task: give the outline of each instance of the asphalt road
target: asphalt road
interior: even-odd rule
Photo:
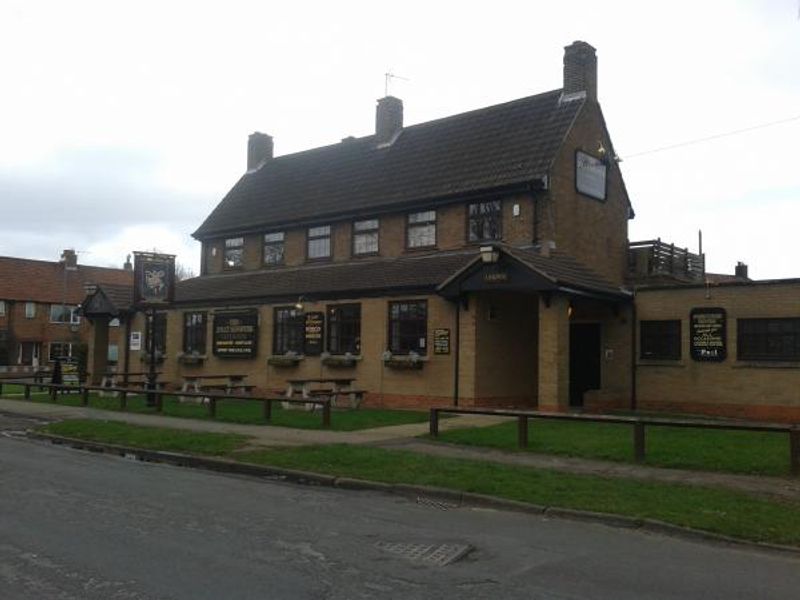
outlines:
[[[0,596],[3,600],[222,599],[358,599],[362,598],[509,599],[733,599],[800,598],[800,560],[787,556],[688,541],[591,524],[494,511],[451,507],[374,493],[302,486],[137,462],[6,437],[0,437]],[[403,551],[441,545],[474,547],[464,558],[443,567],[422,563],[405,556]],[[14,429],[27,424],[0,418],[0,428]]]

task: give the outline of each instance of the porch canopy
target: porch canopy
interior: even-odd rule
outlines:
[[[127,364],[128,350],[127,345],[130,332],[129,323],[134,312],[133,305],[133,286],[111,284],[86,286],[87,295],[80,307],[80,313],[93,324],[88,368],[93,384],[98,384],[108,367],[109,333],[109,324],[111,320],[116,319],[126,324],[126,336],[121,348]]]

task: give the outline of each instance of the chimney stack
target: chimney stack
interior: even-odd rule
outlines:
[[[749,279],[748,274],[748,265],[740,261],[738,261],[735,270],[735,278]]]
[[[563,63],[563,95],[567,95],[585,92],[588,100],[597,101],[597,61],[595,48],[583,41],[576,41],[565,47]]]
[[[129,254],[126,256],[126,260],[122,268],[126,271],[133,271],[133,265],[131,261],[131,255]]]
[[[65,249],[62,253],[60,261],[64,264],[67,270],[77,270],[77,255],[74,249]]]
[[[392,96],[387,96],[378,100],[376,111],[376,140],[379,145],[388,144],[392,143],[403,127],[403,105],[402,100]]]
[[[258,168],[265,162],[273,158],[273,139],[270,135],[259,132],[255,132],[249,136],[248,142],[247,163],[247,170],[252,171]]]

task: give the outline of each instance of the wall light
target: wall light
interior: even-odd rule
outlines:
[[[303,295],[299,296],[297,301],[294,306],[296,310],[301,311],[303,311],[304,307],[303,303],[304,297]]]
[[[499,250],[493,246],[489,245],[480,247],[481,259],[483,263],[496,263],[499,259]]]

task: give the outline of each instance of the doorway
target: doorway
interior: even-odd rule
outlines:
[[[41,343],[37,342],[20,342],[20,350],[18,363],[22,365],[35,366],[39,365]]]
[[[570,407],[582,407],[584,402],[584,393],[588,390],[599,389],[601,385],[601,327],[599,323],[580,323],[570,325],[570,363],[569,367],[570,393]]]

